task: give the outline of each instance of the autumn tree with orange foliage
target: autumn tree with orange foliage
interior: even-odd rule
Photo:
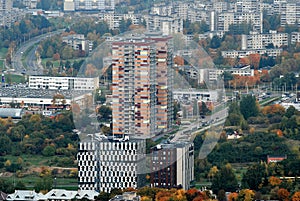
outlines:
[[[184,65],[184,61],[183,57],[179,56],[175,56],[174,61],[174,63],[178,65],[179,66],[183,66]]]
[[[278,178],[274,176],[271,176],[269,179],[269,183],[273,186],[279,186],[280,185],[282,181]]]
[[[249,55],[250,65],[254,67],[254,69],[258,69],[260,61],[260,54],[256,53],[257,54],[251,54]]]
[[[280,188],[277,193],[278,194],[278,198],[283,201],[289,201],[289,196],[290,194],[288,190],[283,188]]]
[[[297,192],[296,191],[292,197],[292,201],[300,201],[300,191]]]
[[[285,113],[285,108],[282,106],[278,104],[272,104],[274,105],[269,105],[264,107],[261,111],[264,115],[273,115],[277,114],[280,115],[284,115]]]
[[[229,201],[237,201],[238,195],[238,193],[234,192],[233,192],[229,194],[227,198],[228,200]]]

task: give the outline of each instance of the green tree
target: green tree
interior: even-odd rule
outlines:
[[[55,154],[55,147],[53,146],[47,146],[43,149],[42,154],[45,156],[54,156]]]
[[[244,117],[246,120],[250,117],[254,117],[258,115],[259,113],[259,109],[256,102],[256,97],[251,95],[247,95],[243,97],[240,103],[240,109],[241,113]]]
[[[262,184],[263,180],[266,179],[267,179],[267,169],[265,164],[263,163],[258,163],[249,167],[247,171],[243,176],[242,181],[242,188],[249,188],[253,190],[259,190],[259,185]]]
[[[219,190],[222,189],[226,191],[227,192],[233,192],[237,190],[238,188],[238,183],[233,170],[230,164],[226,164],[225,166],[221,167],[221,168],[213,179],[212,181],[212,185],[211,187],[214,193],[218,193]]]
[[[4,156],[11,153],[12,147],[12,142],[8,136],[0,136],[0,155]]]
[[[216,35],[214,36],[213,37],[210,42],[210,47],[214,49],[216,49],[220,47],[221,45],[221,39],[217,36]]]

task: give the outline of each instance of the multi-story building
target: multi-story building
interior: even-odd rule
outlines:
[[[12,4],[13,4],[12,0],[0,0],[0,11],[5,11],[13,9],[12,8]]]
[[[299,26],[300,16],[300,4],[299,2],[295,3],[289,2],[291,3],[285,3],[279,4],[280,10],[279,15],[280,13],[281,21],[281,25],[284,26],[287,24],[298,24]]]
[[[99,16],[99,20],[101,20],[105,21],[108,25],[110,29],[118,29],[122,20],[128,20],[130,19],[132,24],[136,25],[141,24],[142,20],[142,16],[138,14],[134,14],[133,12],[129,12],[126,14],[108,13],[100,13]]]
[[[291,44],[299,43],[300,41],[300,32],[292,32],[291,35],[290,39],[291,37]]]
[[[115,1],[113,0],[64,0],[64,10],[67,11],[75,11],[96,10],[114,10],[115,5]]]
[[[85,39],[84,35],[82,34],[71,34],[73,35],[69,35],[62,38],[63,42],[64,42],[71,46],[74,50],[79,50],[87,52],[85,53],[87,54],[92,52],[93,48],[93,42]]]
[[[190,188],[190,183],[194,178],[194,148],[193,143],[189,142],[179,142],[175,143],[160,144],[152,148],[151,163],[151,187],[170,188],[182,188],[186,190]]]
[[[265,49],[260,49],[252,50],[254,49],[240,50],[236,50],[222,51],[221,53],[222,57],[227,58],[242,58],[247,57],[252,54],[258,54],[262,55],[266,54],[271,57],[275,57],[280,56],[283,50],[280,48],[275,48],[269,49],[263,48]]]
[[[123,138],[119,140],[114,138],[99,137],[93,134],[91,138],[82,139],[79,144],[77,157],[78,161],[78,188],[81,190],[92,190],[108,192],[115,188],[124,189],[131,187],[132,188],[137,188],[144,185],[143,181],[145,175],[140,174],[144,170],[140,169],[145,167],[144,164],[146,145],[145,140],[139,139],[135,139]]]
[[[164,35],[168,35],[176,33],[182,33],[183,31],[183,22],[182,18],[174,16],[168,16],[150,15],[146,15],[145,18],[147,25],[147,29],[150,31],[161,31]]]
[[[242,50],[251,49],[262,49],[266,48],[271,45],[274,47],[279,48],[283,46],[288,46],[289,42],[289,37],[287,33],[278,33],[275,31],[270,31],[270,33],[268,34],[261,34],[255,33],[248,35],[242,35]]]
[[[254,76],[254,69],[250,69],[250,66],[247,66],[239,68],[221,69],[200,69],[199,72],[199,81],[200,83],[207,82],[216,82],[222,76],[225,71],[230,73],[234,75],[245,76]]]
[[[23,4],[27,7],[33,9],[35,9],[37,5],[37,0],[23,0]]]
[[[82,77],[59,77],[39,76],[29,76],[28,80],[29,84],[28,83],[29,88],[34,89],[47,89],[66,90],[93,90],[99,88],[99,77],[90,78]]]
[[[143,35],[126,37],[112,43],[112,66],[113,78],[112,82],[113,112],[113,135],[122,135],[124,134],[131,135],[151,136],[162,129],[167,129],[171,127],[172,109],[172,65],[172,38],[159,36],[160,35]]]

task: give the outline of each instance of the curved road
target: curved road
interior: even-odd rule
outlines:
[[[37,59],[35,53],[37,48],[36,44],[40,42],[42,40],[53,35],[61,34],[60,33],[64,30],[56,30],[58,31],[51,32],[41,35],[37,36],[22,44],[18,50],[15,53],[12,58],[12,66],[15,71],[16,74],[20,74],[24,73],[28,75],[41,75],[43,74],[43,70],[41,66],[37,64]],[[22,61],[22,57],[23,53],[27,51],[27,50],[32,47],[33,48],[29,51],[25,61],[27,66],[26,68],[23,66]]]

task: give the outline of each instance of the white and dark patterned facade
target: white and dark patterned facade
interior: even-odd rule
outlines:
[[[115,188],[123,189],[131,187],[136,188],[143,186],[143,180],[144,176],[139,175],[143,171],[139,168],[144,168],[143,161],[144,161],[146,145],[145,140],[137,139],[124,140],[102,139],[103,140],[83,141],[79,143],[78,157],[78,185],[80,190],[92,190],[109,192]]]

